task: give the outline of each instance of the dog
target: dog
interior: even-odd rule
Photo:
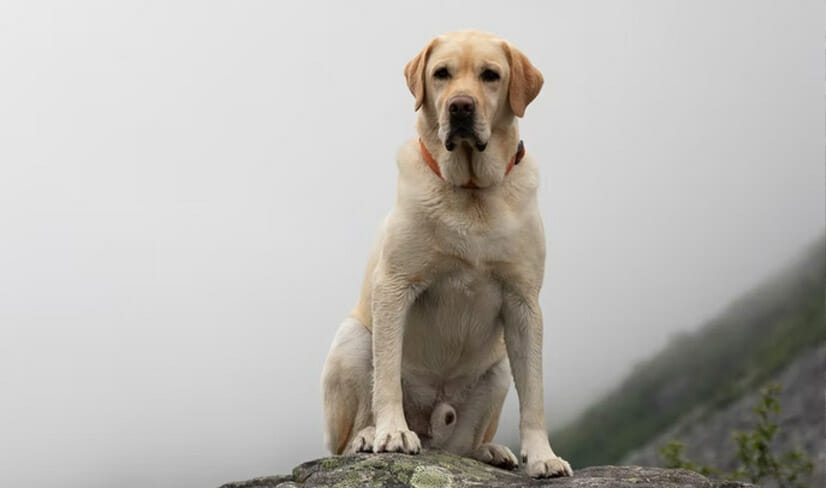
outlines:
[[[542,365],[543,322],[538,298],[543,279],[545,254],[544,231],[537,204],[538,168],[520,141],[517,121],[543,86],[543,76],[520,50],[494,35],[475,31],[463,31],[437,36],[405,66],[404,73],[416,105],[418,137],[403,145],[397,155],[399,174],[396,204],[386,219],[368,264],[357,305],[337,330],[322,373],[326,445],[332,453],[377,452],[418,453],[422,447],[440,449],[512,470],[519,462],[507,447],[492,443],[512,374],[519,397],[521,454],[527,473],[535,477],[572,476],[571,465],[554,453],[548,441],[544,415]]]

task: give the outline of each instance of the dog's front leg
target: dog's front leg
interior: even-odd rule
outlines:
[[[416,296],[415,289],[405,279],[378,275],[373,290],[373,350],[374,372],[373,408],[376,421],[376,430],[373,452],[402,452],[410,454],[418,453],[421,446],[418,436],[408,428],[403,409],[401,378],[402,350],[404,330],[404,322],[408,311]]]
[[[539,477],[568,476],[572,475],[572,469],[566,461],[554,454],[549,442],[546,428],[544,410],[542,362],[543,332],[542,314],[538,302],[538,296],[525,296],[510,293],[506,297],[504,310],[505,326],[505,341],[512,372],[519,399],[520,413],[520,429],[522,458],[529,476]]]

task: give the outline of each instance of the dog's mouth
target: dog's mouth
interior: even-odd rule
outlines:
[[[487,146],[487,141],[480,136],[480,129],[477,123],[478,114],[472,102],[467,102],[465,109],[458,109],[459,105],[450,105],[446,111],[447,116],[447,132],[444,142],[445,148],[449,151],[453,151],[459,142],[465,142],[469,146],[481,152],[485,150]]]
[[[439,118],[441,123],[437,124],[439,137],[442,141],[446,150],[452,152],[461,144],[471,151],[475,150],[481,152],[486,150],[490,133],[486,124],[482,118],[482,114],[472,109],[468,110],[451,110],[446,108]]]
[[[445,140],[444,145],[447,151],[452,151],[456,148],[458,143],[462,142],[466,142],[480,152],[483,152],[487,146],[487,141],[483,140],[472,127],[468,127],[463,125],[456,126],[451,123],[451,127]]]

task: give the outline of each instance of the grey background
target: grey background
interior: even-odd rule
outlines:
[[[545,217],[549,256],[544,290],[546,398],[550,426],[560,426],[677,332],[696,328],[740,293],[776,269],[824,230],[824,9],[821,1],[662,1],[538,2],[3,2],[0,6],[0,480],[36,486],[214,486],[229,480],[288,470],[298,462],[323,454],[318,376],[334,330],[355,302],[368,250],[380,221],[394,201],[396,147],[414,133],[413,101],[402,80],[402,66],[436,33],[470,27],[496,32],[522,48],[543,72],[547,83],[521,124],[525,143],[542,167],[540,203]],[[515,395],[510,394],[498,438],[509,441],[516,437]]]

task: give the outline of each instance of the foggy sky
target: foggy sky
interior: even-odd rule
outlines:
[[[520,47],[544,74],[546,85],[521,122],[523,140],[541,167],[540,203],[545,221],[548,255],[544,290],[546,402],[550,427],[559,427],[679,331],[693,330],[745,290],[778,268],[824,230],[824,17],[822,1],[572,2],[367,2],[5,2],[0,5],[0,480],[36,486],[199,487],[289,470],[299,462],[323,455],[319,375],[333,332],[356,301],[368,250],[395,195],[395,150],[414,133],[413,101],[403,81],[402,66],[437,33],[471,27],[498,33]],[[498,439],[516,438],[517,412],[513,391],[502,416]]]

